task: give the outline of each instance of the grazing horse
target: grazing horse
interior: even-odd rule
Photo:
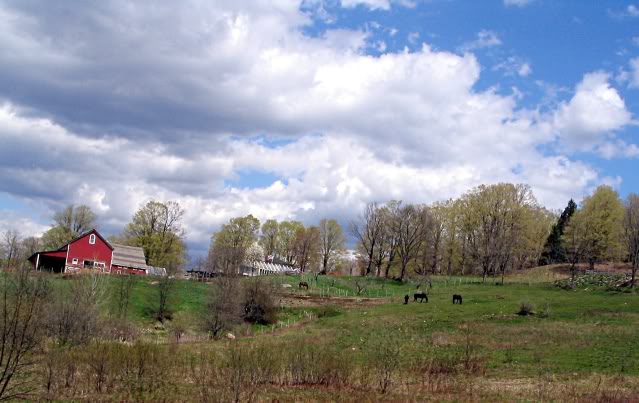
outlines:
[[[299,289],[302,289],[303,288],[307,290],[309,289],[309,286],[307,282],[303,281],[299,283]]]
[[[462,304],[462,296],[457,294],[454,294],[452,300],[453,300],[453,304],[460,303],[458,304]]]
[[[408,304],[409,299],[409,295],[405,295],[404,300],[404,304]]]
[[[421,304],[425,299],[425,302],[428,302],[428,298],[426,293],[424,292],[418,292],[414,294],[414,302],[416,302],[419,298]]]

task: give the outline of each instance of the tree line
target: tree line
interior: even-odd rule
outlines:
[[[320,274],[338,270],[372,276],[394,277],[401,280],[410,275],[445,274],[480,274],[483,278],[503,276],[508,272],[538,265],[566,263],[574,270],[578,264],[587,263],[592,269],[596,263],[607,261],[624,261],[631,264],[633,279],[639,266],[639,196],[631,194],[624,200],[609,186],[600,186],[578,204],[571,199],[561,214],[548,210],[539,204],[529,186],[524,184],[500,183],[475,187],[457,198],[430,204],[413,204],[393,200],[382,204],[375,202],[367,204],[360,215],[346,226],[354,241],[357,259],[353,260],[347,253],[345,232],[338,221],[328,218],[320,220],[318,225],[304,225],[301,221],[269,219],[262,223],[252,215],[232,218],[212,235],[207,257],[198,265],[209,271],[238,273],[241,265],[271,257],[277,261],[297,266],[301,271]],[[139,208],[120,235],[109,237],[112,242],[143,247],[149,265],[176,269],[186,261],[185,231],[182,222],[185,211],[177,202],[150,201]],[[30,255],[39,250],[57,248],[95,226],[96,216],[89,207],[72,205],[54,214],[52,227],[41,238],[33,237],[21,238],[15,229],[8,229],[1,234],[0,258],[4,268],[23,264]]]
[[[633,280],[639,264],[639,196],[632,194],[624,201],[610,186],[599,186],[578,205],[571,199],[562,213],[549,210],[539,204],[529,185],[501,183],[475,187],[457,198],[430,204],[413,204],[395,200],[384,203],[369,202],[357,218],[348,223],[348,233],[354,238],[357,260],[353,262],[346,258],[345,234],[337,220],[322,219],[317,226],[306,226],[298,221],[280,221],[269,219],[262,224],[252,215],[233,218],[212,236],[206,266],[211,270],[223,272],[238,271],[242,264],[274,257],[285,263],[297,266],[304,272],[325,273],[335,270],[355,270],[361,274],[402,280],[411,275],[448,274],[478,274],[486,278],[502,278],[509,272],[540,265],[566,263],[574,270],[579,263],[587,263],[593,268],[596,263],[608,261],[627,262],[632,265]]]

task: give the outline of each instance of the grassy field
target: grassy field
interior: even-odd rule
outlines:
[[[345,397],[343,389],[313,384],[293,387],[276,387],[269,383],[259,388],[255,397],[259,399],[302,400],[340,400],[363,401],[412,399],[415,392],[431,394],[415,400],[583,400],[590,401],[639,399],[639,296],[634,293],[624,293],[588,286],[574,290],[567,290],[554,286],[552,281],[562,276],[546,267],[508,277],[503,286],[471,277],[432,277],[428,303],[403,303],[403,296],[426,287],[426,281],[402,283],[384,279],[321,276],[316,279],[289,276],[268,278],[279,291],[279,323],[273,326],[246,326],[235,331],[237,340],[206,341],[200,329],[198,319],[206,313],[205,305],[209,284],[183,280],[177,280],[170,304],[175,317],[188,324],[187,336],[179,347],[184,354],[197,355],[204,351],[225,352],[234,345],[260,346],[287,354],[302,350],[309,346],[319,346],[317,361],[330,354],[330,366],[353,365],[357,368],[373,368],[373,378],[390,371],[388,389],[381,393],[381,387],[361,387],[378,383],[368,378],[346,388],[351,393]],[[157,299],[157,281],[142,277],[135,282],[128,316],[141,327],[152,329],[154,324],[153,309]],[[523,302],[533,305],[533,315],[521,316],[517,314]],[[453,305],[451,299],[453,292],[463,296],[463,305]],[[299,290],[297,285],[301,279],[310,283],[309,291]],[[166,336],[166,331],[158,330],[154,337]],[[110,286],[116,287],[118,279],[110,279]]]

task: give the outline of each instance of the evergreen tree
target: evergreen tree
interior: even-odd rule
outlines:
[[[565,250],[561,240],[566,225],[577,209],[576,203],[571,198],[567,206],[558,219],[557,223],[554,224],[544,246],[544,250],[540,258],[539,263],[541,265],[553,264],[558,263],[563,263],[567,261],[566,251]]]

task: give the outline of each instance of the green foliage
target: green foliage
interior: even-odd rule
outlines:
[[[622,242],[623,230],[624,207],[617,192],[608,186],[602,185],[596,189],[592,196],[584,198],[581,208],[575,212],[565,228],[562,241],[571,265],[584,261],[589,263],[592,268],[596,262],[619,259],[623,256],[624,247]]]
[[[265,256],[274,255],[276,251],[279,240],[280,231],[279,230],[279,225],[277,221],[272,219],[269,219],[262,225],[261,230],[260,244],[264,250]]]
[[[227,273],[238,273],[241,265],[245,260],[247,252],[251,246],[257,242],[260,223],[258,219],[251,215],[243,217],[238,217],[230,219],[228,223],[223,225],[221,229],[212,236],[211,243],[209,250],[209,267],[212,267],[219,271]]]
[[[183,240],[185,232],[182,226],[184,211],[176,201],[169,201],[165,203],[154,201],[149,201],[136,212],[124,231],[122,238],[127,245],[143,247],[148,265],[167,268],[169,270],[174,270],[184,262],[186,246]]]

